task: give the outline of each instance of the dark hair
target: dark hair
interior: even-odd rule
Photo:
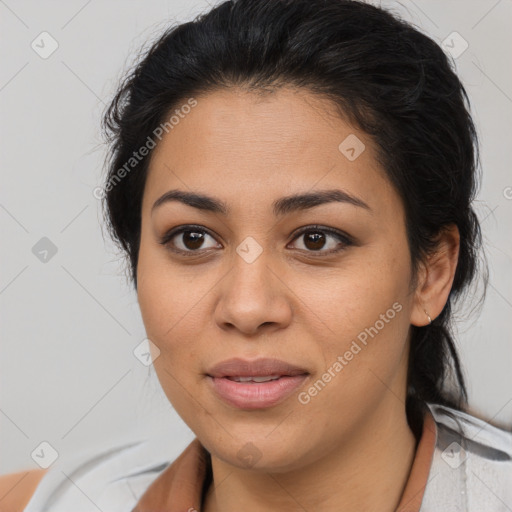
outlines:
[[[476,171],[480,168],[477,135],[470,113],[468,96],[444,52],[434,41],[393,13],[360,1],[348,0],[235,0],[221,3],[193,21],[168,28],[148,50],[124,80],[105,114],[103,125],[110,147],[104,202],[105,215],[111,236],[129,257],[131,278],[137,289],[136,273],[141,229],[141,204],[150,155],[140,160],[135,168],[115,184],[115,176],[132,156],[133,151],[145,145],[156,128],[166,121],[171,111],[192,96],[222,88],[237,86],[257,93],[285,86],[302,88],[332,100],[339,115],[368,134],[376,144],[379,162],[403,200],[406,216],[406,228],[414,277],[423,259],[436,250],[436,235],[454,223],[460,232],[460,252],[452,288],[443,311],[431,324],[423,327],[412,326],[408,384],[407,411],[409,421],[416,434],[422,428],[421,412],[426,401],[461,409],[467,407],[467,393],[451,329],[452,302],[459,298],[477,273],[481,234],[479,221],[471,205],[477,191]],[[452,378],[455,386],[446,386]]]

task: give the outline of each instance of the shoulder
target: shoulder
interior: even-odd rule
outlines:
[[[471,414],[438,404],[427,404],[436,422],[436,444],[432,459],[429,477],[420,511],[429,512],[440,510],[463,510],[467,512],[479,512],[483,510],[495,512],[506,512],[511,510],[512,494],[512,432],[499,428]]]
[[[458,439],[463,442],[468,450],[482,457],[491,457],[498,460],[512,460],[512,432],[499,428],[486,421],[468,413],[448,407],[435,404],[429,404],[429,407],[434,417],[440,432],[441,437],[440,441],[454,441]]]
[[[45,469],[32,469],[8,474],[0,475],[0,512],[17,512],[24,509],[34,493],[38,485],[45,474],[49,470]]]
[[[62,454],[43,475],[32,496],[23,508],[15,508],[16,512],[40,512],[48,510],[55,512],[68,512],[72,510],[79,510],[83,512],[97,512],[97,510],[107,510],[111,512],[120,512],[132,509],[150,484],[172,461],[179,453],[179,447],[169,443],[169,434],[163,437],[158,434],[140,437],[129,437],[126,441],[106,446],[93,445],[68,454]],[[0,506],[0,512],[12,512],[4,509]]]

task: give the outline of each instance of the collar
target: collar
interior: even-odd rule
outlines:
[[[212,478],[210,454],[202,445],[196,437],[177,458],[152,482],[131,512],[200,512],[203,498]],[[428,407],[424,413],[424,418],[422,434],[418,444],[408,480],[406,484],[396,512],[419,512],[431,467],[437,439],[437,425]]]

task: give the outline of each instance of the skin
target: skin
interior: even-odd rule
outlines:
[[[165,136],[153,152],[143,198],[138,276],[138,298],[147,335],[161,353],[153,352],[155,371],[170,402],[212,456],[213,484],[208,491],[204,508],[207,512],[324,510],[343,511],[394,511],[399,502],[415,456],[416,441],[406,419],[405,406],[407,361],[411,325],[427,325],[426,308],[433,320],[446,304],[456,266],[459,242],[457,228],[447,230],[439,240],[439,252],[421,267],[417,287],[413,289],[403,205],[378,163],[372,139],[337,115],[332,103],[305,90],[283,88],[264,96],[232,87],[195,97],[199,103]],[[214,364],[234,356],[245,358],[275,357],[307,369],[310,374],[301,389],[275,407],[246,411],[224,404],[211,390],[205,374]],[[340,188],[368,203],[371,211],[346,203],[333,202],[274,218],[271,202],[289,194]],[[308,390],[366,328],[374,325],[397,302],[403,307],[307,405],[299,402],[297,394]],[[222,199],[232,211],[227,215],[202,211],[174,200],[150,212],[154,202],[170,189],[199,192]],[[166,247],[158,242],[173,227],[195,223],[209,230],[202,244],[192,244],[180,233]],[[325,244],[315,245],[307,235],[294,235],[299,228],[315,225],[341,230],[356,240],[347,246],[325,231]],[[367,148],[352,162],[337,148],[349,134],[355,134]],[[249,264],[235,250],[250,235],[262,247],[262,254]],[[255,446],[260,459],[250,467],[236,455],[248,442]],[[178,255],[169,250],[172,243],[177,247],[193,255]],[[341,247],[340,253],[325,255],[329,250]]]
[[[18,512],[23,510],[30,500],[41,480],[49,469],[32,469],[30,470],[17,472],[0,476],[0,512]]]

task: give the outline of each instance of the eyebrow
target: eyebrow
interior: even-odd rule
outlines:
[[[272,207],[273,212],[276,217],[298,211],[306,210],[322,204],[337,202],[350,204],[357,207],[363,208],[373,213],[369,205],[359,198],[339,189],[333,189],[292,195],[283,197],[273,202]],[[195,192],[189,192],[178,190],[170,190],[157,199],[154,203],[151,210],[151,215],[160,206],[169,202],[180,202],[197,209],[209,212],[221,214],[227,216],[230,212],[228,205],[220,199]]]

